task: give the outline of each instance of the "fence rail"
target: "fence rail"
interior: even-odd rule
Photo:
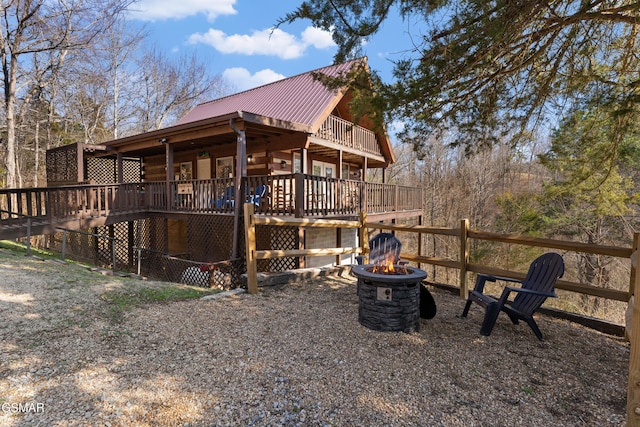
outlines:
[[[96,239],[103,239],[109,241],[109,249],[112,267],[113,272],[117,271],[117,256],[116,245],[119,239],[114,237],[101,235],[96,233],[92,233],[58,227],[57,229],[63,232],[62,243],[61,258],[64,262],[66,255],[67,237],[68,233],[73,233],[92,237]]]
[[[621,247],[598,245],[514,235],[506,235],[468,229],[468,221],[462,220],[460,228],[449,228],[415,225],[413,226],[367,222],[365,213],[360,221],[335,221],[319,219],[293,219],[285,220],[275,217],[255,216],[253,207],[249,212],[245,211],[245,219],[247,230],[256,225],[344,228],[360,228],[361,248],[336,248],[321,250],[260,251],[252,253],[252,242],[247,240],[247,263],[252,258],[263,259],[291,256],[333,255],[337,252],[344,253],[365,253],[369,250],[366,246],[368,229],[374,229],[415,233],[420,236],[424,234],[450,236],[457,236],[459,240],[459,259],[422,256],[421,245],[418,245],[418,253],[402,253],[401,257],[406,260],[460,270],[460,295],[465,299],[468,292],[467,272],[524,278],[524,273],[490,267],[469,262],[468,249],[470,239],[493,241],[585,253],[604,255],[626,259],[630,259],[635,247]],[[564,280],[558,280],[556,288],[617,301],[628,301],[633,292],[635,270],[633,268],[628,290],[605,289],[592,285]]]

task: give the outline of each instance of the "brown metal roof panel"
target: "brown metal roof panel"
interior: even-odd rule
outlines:
[[[354,60],[346,63],[325,67],[291,77],[229,96],[198,105],[178,122],[178,125],[228,114],[237,111],[244,111],[285,121],[303,124],[311,126],[325,114],[326,107],[339,95],[339,91],[327,89],[323,84],[313,78],[313,73],[323,73],[334,77],[348,70],[352,67]]]

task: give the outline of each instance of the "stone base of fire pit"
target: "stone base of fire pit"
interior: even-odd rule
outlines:
[[[370,272],[372,265],[359,265],[353,267],[353,273],[358,279],[359,311],[359,322],[365,327],[379,331],[400,331],[408,333],[418,331],[420,326],[420,290],[421,282],[426,276],[426,272],[417,268],[407,267],[407,274],[383,274]]]

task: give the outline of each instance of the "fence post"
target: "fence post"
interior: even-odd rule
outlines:
[[[634,296],[635,279],[638,266],[636,264],[634,259],[631,260],[630,278],[628,294],[628,298],[629,300],[633,294]],[[638,251],[640,244],[640,233],[634,233],[633,241],[632,246],[632,252]]]
[[[67,232],[65,229],[63,232],[62,249],[61,253],[62,261],[66,260],[65,259],[66,247],[67,236]]]
[[[255,258],[256,246],[255,228],[254,219],[254,205],[250,203],[244,203],[245,232],[246,261],[247,269],[247,288],[249,294],[257,294],[257,262]]]
[[[467,238],[468,234],[469,224],[469,219],[462,219],[460,225],[460,252],[459,256],[460,258],[460,297],[466,299],[468,294],[466,275],[467,275],[467,266],[469,259]]]
[[[634,298],[631,332],[629,337],[630,343],[630,353],[627,402],[627,425],[637,426],[640,425],[640,298]],[[634,281],[633,294],[640,294],[640,275],[635,274]],[[639,237],[638,233],[634,233],[634,247],[636,260],[636,268],[638,263],[638,254],[637,250]]]
[[[31,256],[31,234],[32,218],[28,216],[27,221],[27,228],[26,249],[26,256]]]
[[[366,225],[367,215],[366,211],[361,211],[360,214],[359,242],[361,250],[361,255],[364,260],[364,256],[368,247],[368,229]]]
[[[113,269],[112,267],[113,272],[116,272],[117,271],[116,266],[117,259],[116,248],[116,240],[115,238],[111,238],[112,246],[111,244],[112,253]]]

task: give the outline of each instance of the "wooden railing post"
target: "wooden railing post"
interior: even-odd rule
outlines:
[[[468,294],[466,275],[467,277],[467,265],[469,260],[468,247],[467,237],[468,235],[469,223],[468,219],[462,219],[460,225],[460,293],[460,297],[466,299]]]
[[[254,205],[250,203],[244,203],[245,234],[246,259],[247,271],[247,288],[249,294],[257,294],[257,261],[255,257],[256,249],[255,224],[254,223]]]
[[[360,210],[363,211],[368,211],[368,194],[367,183],[364,181],[360,181],[361,194],[360,201],[361,207],[360,205]]]
[[[400,209],[400,188],[397,184],[394,192],[393,191],[393,196],[395,200],[393,202],[395,212],[398,212]]]
[[[640,298],[634,297],[634,301],[632,309],[631,332],[629,335],[630,345],[629,375],[627,401],[627,426],[640,426]],[[633,244],[634,254],[632,255],[636,259],[631,261],[638,267],[638,247],[640,238],[638,233],[635,233]],[[631,269],[634,280],[632,294],[640,294],[640,275],[636,274],[635,275],[634,268]]]
[[[305,176],[301,173],[294,173],[295,199],[294,216],[298,218],[304,217],[304,208],[305,192]]]

